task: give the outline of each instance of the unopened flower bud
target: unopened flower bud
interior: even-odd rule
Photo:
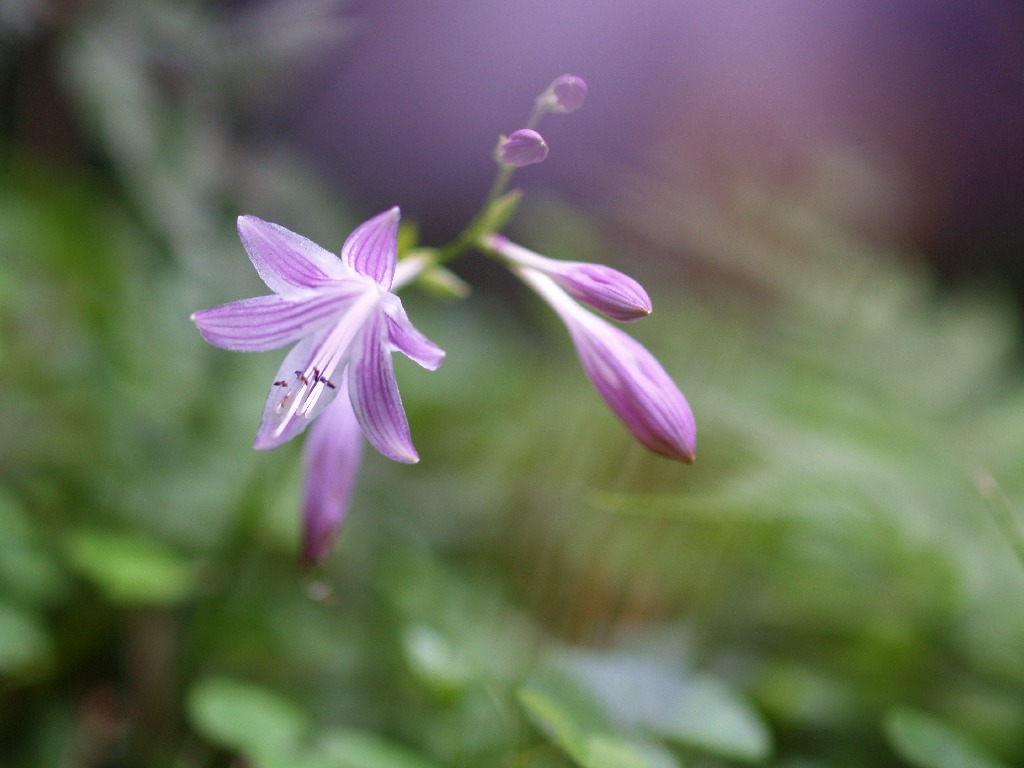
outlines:
[[[547,111],[559,113],[573,113],[583,106],[587,93],[587,84],[581,77],[567,74],[557,78],[539,98],[539,105]]]
[[[577,304],[551,277],[534,268],[519,266],[513,270],[552,307],[565,323],[587,375],[608,406],[641,444],[654,453],[686,463],[693,463],[696,444],[696,429],[693,414],[683,394],[651,353],[628,335]]]
[[[484,238],[483,243],[509,262],[515,265],[527,267],[545,273],[578,301],[612,319],[622,322],[631,322],[647,316],[652,311],[651,302],[645,290],[637,281],[617,270],[603,265],[576,261],[564,261],[548,258],[516,244],[499,234],[492,234]]]
[[[500,143],[498,154],[499,162],[505,165],[520,167],[541,162],[547,157],[549,149],[544,139],[537,131],[530,129],[521,129],[514,132]]]

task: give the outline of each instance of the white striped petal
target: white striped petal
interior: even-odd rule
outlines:
[[[400,212],[398,207],[394,207],[361,224],[346,240],[341,251],[341,260],[349,268],[360,274],[371,278],[386,291],[391,289],[397,262],[397,237]]]
[[[437,370],[445,356],[445,352],[420,332],[410,321],[399,298],[393,294],[387,294],[382,303],[387,319],[388,337],[392,345],[412,360],[428,370]]]
[[[367,439],[380,453],[398,462],[415,463],[420,460],[412,442],[407,419],[396,382],[391,354],[385,343],[386,319],[381,311],[367,320],[361,342],[354,347],[349,367],[349,391],[354,412]]]
[[[215,346],[236,351],[264,351],[286,345],[322,328],[343,312],[353,296],[340,293],[315,293],[306,291],[303,295],[286,298],[276,294],[241,300],[194,313],[191,318],[196,324],[203,338]]]
[[[239,216],[237,223],[239,236],[256,270],[267,286],[276,293],[284,295],[305,289],[316,288],[331,280],[345,279],[351,274],[338,257],[310,240],[279,225],[267,222],[256,216]]]

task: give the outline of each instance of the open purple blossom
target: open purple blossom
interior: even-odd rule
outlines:
[[[256,449],[272,449],[295,437],[345,389],[362,432],[376,449],[393,460],[409,463],[418,461],[395,378],[391,354],[395,348],[430,371],[439,367],[445,353],[417,330],[408,319],[400,299],[391,290],[396,268],[399,209],[395,207],[361,224],[344,242],[340,259],[309,240],[278,225],[248,215],[238,218],[239,236],[259,275],[274,293],[197,312],[191,316],[205,339],[216,346],[237,351],[262,351],[297,342],[285,358],[273,380],[255,442]]]
[[[648,350],[625,333],[582,307],[548,275],[531,267],[519,266],[513,270],[552,307],[566,325],[586,373],[605,402],[640,443],[653,452],[686,463],[694,461],[696,442],[696,428],[692,412],[686,399],[671,378]]]
[[[321,561],[329,550],[346,515],[353,494],[361,460],[363,440],[359,423],[348,398],[338,397],[330,404],[312,427],[304,447],[305,473],[303,500],[301,555],[303,565],[309,567]]]
[[[632,322],[647,316],[652,310],[650,299],[642,286],[632,278],[617,270],[600,264],[552,259],[541,255],[510,241],[502,235],[490,234],[483,239],[483,245],[496,253],[511,264],[530,268],[542,272],[552,279],[577,300],[611,318],[621,322]]]
[[[533,129],[519,129],[501,141],[498,151],[498,159],[503,164],[518,167],[539,163],[546,159],[549,148],[542,135]]]

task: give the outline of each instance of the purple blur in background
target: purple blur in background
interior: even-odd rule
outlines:
[[[810,0],[649,0],[626,4],[613,0],[520,0],[516,3],[438,0],[430,2],[354,2],[342,8],[361,25],[353,40],[324,59],[317,78],[282,94],[272,127],[296,139],[314,161],[372,209],[397,204],[424,224],[428,240],[450,236],[476,207],[494,171],[490,155],[497,136],[520,127],[538,94],[561,72],[584,76],[590,88],[586,107],[571,116],[549,115],[540,127],[552,150],[547,163],[517,175],[517,185],[552,187],[582,204],[599,203],[615,182],[617,167],[648,162],[652,147],[671,147],[692,160],[702,181],[712,186],[719,175],[750,171],[784,184],[800,171],[801,156],[818,144],[846,145],[878,165],[891,178],[893,194],[865,212],[863,223],[875,232],[930,249],[937,259],[958,265],[980,254],[1008,261],[1024,243],[1024,97],[1024,8],[1011,0],[835,0],[826,4]]]

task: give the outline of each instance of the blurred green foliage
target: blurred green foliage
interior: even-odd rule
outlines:
[[[88,144],[102,162],[69,168],[8,145],[0,199],[0,757],[3,766],[299,766],[303,768],[428,768],[432,766],[659,768],[741,765],[983,767],[1024,762],[1024,540],[1022,535],[1024,400],[1014,308],[991,293],[945,296],[903,254],[888,252],[807,199],[737,180],[720,200],[698,199],[648,175],[628,179],[611,228],[553,201],[526,199],[517,226],[531,245],[553,256],[601,261],[625,268],[650,286],[657,312],[631,330],[657,354],[691,399],[700,429],[698,463],[691,469],[650,456],[632,442],[590,389],[555,318],[484,291],[457,305],[409,291],[409,313],[450,355],[436,374],[397,363],[422,464],[408,468],[368,455],[345,534],[323,572],[306,577],[296,572],[298,447],[258,455],[249,448],[277,355],[235,355],[205,346],[187,318],[196,309],[258,292],[258,283],[231,229],[234,213],[252,211],[336,245],[359,216],[283,149],[259,151],[232,124],[251,94],[231,49],[272,65],[249,43],[217,48],[241,33],[200,5],[98,3],[71,23],[57,53]]]

